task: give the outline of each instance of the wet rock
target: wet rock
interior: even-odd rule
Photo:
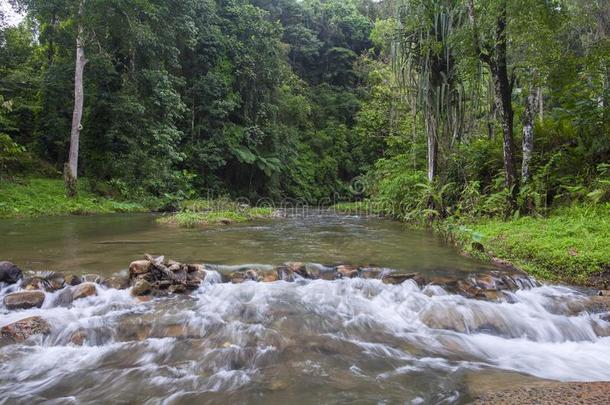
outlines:
[[[374,268],[370,268],[366,267],[368,268],[363,268],[359,269],[359,277],[366,279],[375,279],[379,278],[382,273],[381,269]]]
[[[64,307],[68,307],[72,304],[73,300],[73,296],[72,291],[70,288],[66,288],[60,292],[54,297],[54,301],[52,302],[52,306]]]
[[[4,298],[4,303],[7,309],[11,310],[18,309],[27,309],[36,307],[39,308],[41,307],[45,299],[45,294],[41,291],[21,291],[6,295]]]
[[[279,267],[278,267],[277,271],[279,279],[281,280],[289,282],[293,282],[295,278],[294,273],[290,268],[283,266]]]
[[[187,289],[186,285],[177,284],[173,284],[168,288],[168,292],[172,293],[173,294],[181,294],[186,292],[188,290]]]
[[[70,336],[70,343],[77,346],[82,346],[87,339],[88,335],[87,331],[83,329],[80,329],[76,331]]]
[[[74,287],[72,292],[73,296],[73,300],[76,300],[97,295],[97,289],[95,283],[86,282]]]
[[[151,284],[147,281],[143,279],[140,279],[133,285],[131,294],[135,296],[140,296],[149,294],[151,291]]]
[[[0,281],[9,284],[13,284],[19,281],[22,277],[22,271],[17,266],[10,262],[6,261],[0,261]]]
[[[113,276],[103,281],[102,285],[103,285],[108,288],[121,290],[129,288],[130,284],[130,282],[128,278],[123,276]]]
[[[238,284],[243,283],[246,279],[245,272],[237,271],[238,272],[233,272],[227,275],[226,278],[223,274],[223,282],[229,282],[234,284]]]
[[[340,278],[353,278],[358,276],[358,268],[354,266],[346,265],[339,265],[336,269],[337,274],[339,279]]]
[[[66,284],[64,274],[60,273],[51,272],[44,277],[45,281],[45,290],[50,292],[57,291],[64,288]]]
[[[139,260],[131,263],[129,267],[129,272],[131,276],[144,274],[150,272],[152,265],[151,261],[147,260]]]
[[[201,273],[205,274],[205,270],[206,270],[205,266],[200,264],[186,264],[188,273]]]
[[[277,270],[267,270],[269,271],[264,271],[259,274],[262,278],[261,282],[275,282],[280,280]]]
[[[23,279],[21,286],[22,289],[31,291],[32,290],[44,290],[45,281],[42,277],[34,276],[32,277],[28,277]]]
[[[296,274],[301,277],[306,278],[312,278],[309,273],[305,264],[301,262],[288,262],[284,264],[284,268],[285,267],[294,274]]]
[[[392,272],[394,273],[389,273],[382,276],[382,282],[386,284],[390,284],[394,285],[401,284],[408,280],[414,279],[420,275],[417,273],[408,273]]]
[[[36,316],[34,317],[30,317],[5,326],[1,328],[0,333],[3,339],[11,340],[18,343],[22,342],[35,335],[48,335],[51,331],[50,324],[40,317]]]
[[[75,286],[83,282],[81,277],[73,274],[69,274],[65,276],[64,281],[65,279],[65,284],[71,286]]]
[[[589,297],[589,299],[583,302],[583,310],[589,312],[593,313],[597,313],[610,312],[610,296],[592,296],[594,297]]]

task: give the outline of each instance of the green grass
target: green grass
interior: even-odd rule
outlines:
[[[476,254],[476,249],[472,248],[474,242],[482,243],[485,251],[484,255],[491,256],[506,260],[535,276],[552,281],[561,281],[586,285],[592,275],[610,269],[610,204],[592,206],[580,206],[560,209],[554,212],[547,218],[524,217],[511,221],[487,220],[466,226],[454,227],[450,230],[467,250]]]
[[[44,179],[32,178],[11,182],[0,182],[0,218],[38,217],[43,216],[75,214],[80,215],[106,213],[147,211],[145,207],[137,203],[121,202],[112,200],[98,196],[88,191],[86,181],[80,181],[78,197],[72,199],[67,197],[62,179]]]
[[[182,207],[183,211],[157,219],[159,223],[188,228],[203,226],[222,224],[230,224],[244,222],[260,218],[269,218],[273,216],[275,211],[271,208],[263,207],[251,207],[238,204],[225,199],[220,200],[193,200],[183,202]]]

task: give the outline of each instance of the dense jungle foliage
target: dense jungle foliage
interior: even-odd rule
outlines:
[[[367,199],[399,218],[426,221],[444,217],[506,217],[520,214],[543,215],[553,206],[583,202],[598,203],[610,200],[610,5],[608,1],[542,0],[130,0],[10,0],[11,5],[25,17],[17,26],[3,22],[0,34],[0,166],[3,180],[24,176],[58,176],[68,158],[73,107],[76,38],[81,38],[86,58],[79,172],[95,193],[120,199],[136,200],[150,195],[181,199],[217,194],[254,198],[294,198],[309,202]]]

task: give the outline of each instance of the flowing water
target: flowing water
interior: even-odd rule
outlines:
[[[212,272],[194,294],[139,302],[126,290],[98,289],[98,295],[60,306],[62,292],[48,293],[43,308],[8,312],[0,303],[0,326],[37,314],[49,321],[53,330],[49,336],[0,348],[0,403],[32,403],[52,400],[56,403],[104,402],[135,403],[371,404],[468,403],[476,392],[539,380],[583,381],[610,380],[610,324],[597,315],[579,311],[579,303],[587,300],[586,292],[559,286],[547,286],[507,293],[510,299],[500,302],[476,300],[449,293],[439,286],[418,286],[411,280],[399,285],[387,285],[376,279],[304,280],[292,282],[220,284],[220,274]],[[131,260],[140,258],[143,253],[164,254],[181,261],[234,265],[249,263],[276,264],[291,260],[330,264],[345,263],[382,266],[405,271],[456,277],[491,270],[487,265],[462,257],[432,234],[410,230],[395,222],[324,214],[205,229],[185,230],[156,225],[151,215],[127,215],[0,222],[0,260],[8,259],[27,269],[47,269],[109,275],[124,270]],[[74,344],[73,336],[84,333],[83,345]],[[0,297],[16,287],[2,287]]]

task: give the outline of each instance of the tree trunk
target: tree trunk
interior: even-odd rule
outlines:
[[[494,84],[496,108],[500,118],[503,134],[503,154],[505,173],[505,181],[506,187],[512,190],[513,198],[518,191],[518,182],[516,165],[515,160],[515,144],[513,136],[513,126],[514,112],[512,106],[512,84],[509,78],[507,62],[506,12],[506,2],[497,20],[496,31],[496,35],[495,54],[491,61],[490,66]]]
[[[436,125],[435,118],[428,113],[427,122],[427,140],[428,174],[428,178],[429,182],[433,182],[437,174],[438,147],[437,134],[437,129]]]
[[[523,142],[522,146],[523,150],[522,169],[522,183],[524,184],[529,182],[531,178],[530,166],[534,144],[534,138],[533,129],[537,97],[535,91],[537,90],[532,90],[526,100],[526,107],[524,112],[523,129]]]
[[[481,60],[489,66],[491,72],[494,88],[496,112],[501,124],[503,133],[503,160],[505,172],[505,184],[511,191],[513,205],[515,205],[518,188],[518,182],[515,158],[515,144],[513,136],[513,126],[514,112],[512,106],[512,90],[513,86],[509,77],[507,62],[507,36],[506,32],[507,10],[507,0],[502,0],[500,12],[496,21],[496,35],[492,45],[488,45],[484,53],[480,43],[474,4],[474,0],[469,0],[467,4],[468,14],[471,23],[475,50]]]
[[[82,127],[81,123],[82,119],[84,97],[83,82],[83,75],[86,62],[83,40],[83,24],[82,20],[84,0],[81,0],[79,8],[79,16],[78,31],[76,41],[75,81],[74,86],[74,106],[71,131],[70,143],[69,160],[68,164],[64,168],[64,174],[65,184],[68,195],[72,197],[76,195],[77,191],[78,163],[80,134]]]

